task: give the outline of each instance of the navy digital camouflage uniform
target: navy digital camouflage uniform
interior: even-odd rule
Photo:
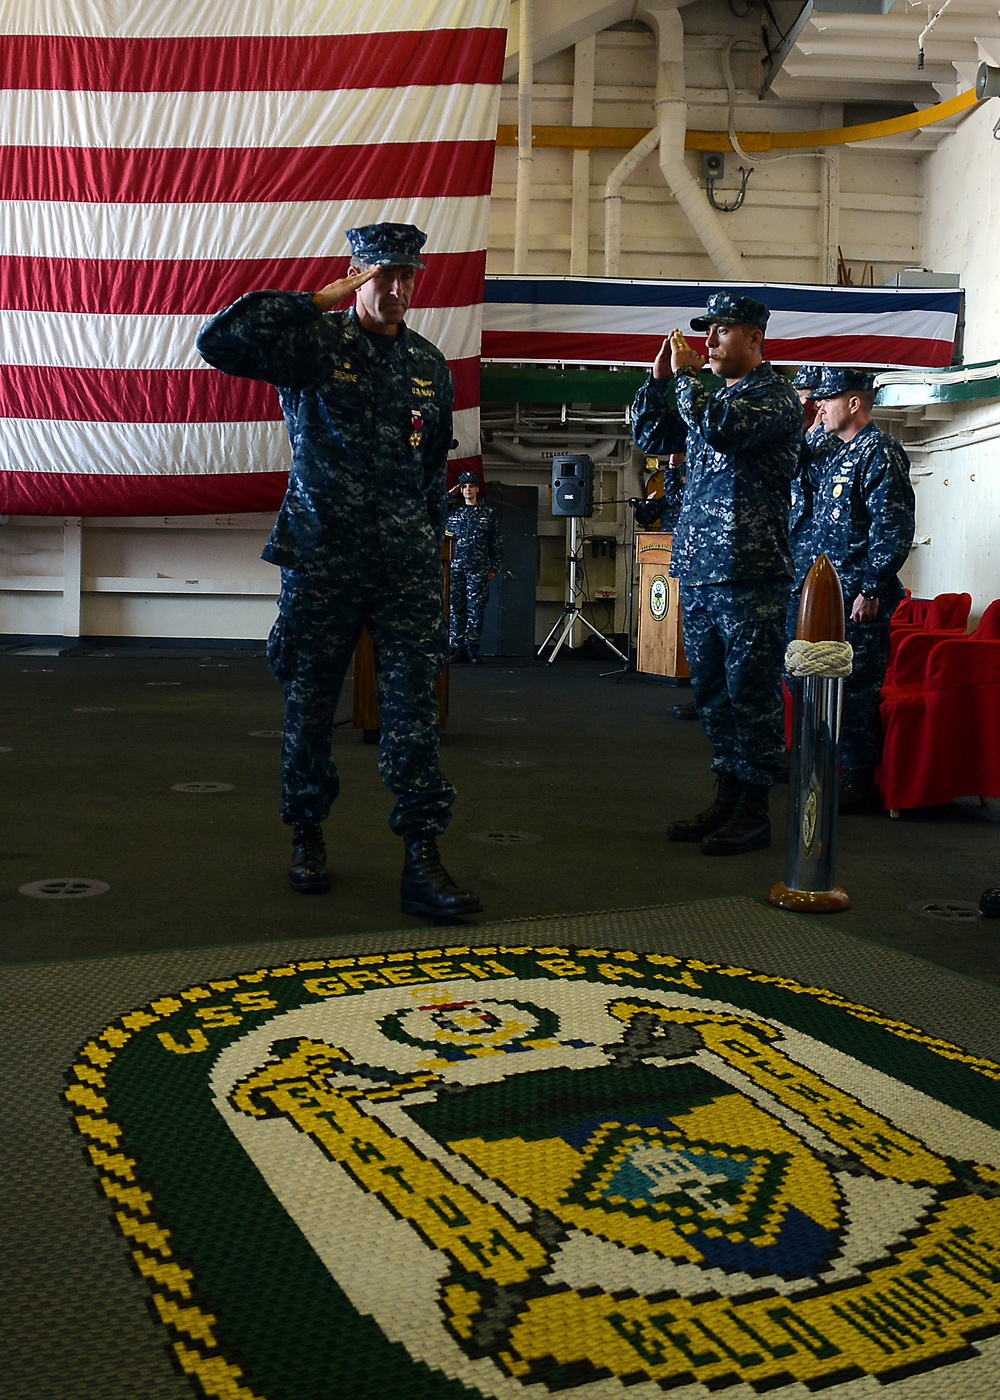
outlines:
[[[449,512],[445,528],[455,538],[454,553],[450,571],[450,644],[453,650],[463,650],[471,660],[478,656],[484,612],[489,590],[490,575],[498,575],[502,565],[502,540],[496,512],[482,502],[470,507],[464,501]],[[474,484],[481,485],[477,476]]]
[[[339,778],[331,754],[333,716],[348,666],[363,626],[368,628],[374,648],[381,727],[379,773],[396,800],[388,823],[400,837],[436,836],[446,829],[455,792],[439,769],[439,709],[434,687],[446,657],[440,554],[446,512],[445,469],[452,436],[453,387],[446,361],[434,345],[401,323],[384,355],[351,311],[322,313],[308,293],[261,291],[248,294],[205,324],[197,344],[207,362],[227,373],[270,382],[277,387],[293,453],[288,489],[262,557],[282,569],[278,616],[267,642],[268,663],[285,694],[281,819],[291,826],[320,824],[339,792]]]
[[[883,736],[879,712],[880,694],[888,661],[890,617],[906,593],[897,575],[908,558],[914,535],[915,497],[909,478],[910,462],[901,444],[870,422],[845,444],[835,437],[833,448],[814,458],[813,553],[826,553],[839,574],[844,592],[846,620],[845,634],[854,651],[852,674],[845,679],[841,739],[841,760],[846,782],[854,775],[870,776],[881,757]],[[872,376],[863,371],[830,371],[814,394],[816,398],[831,397],[855,387],[870,387]],[[874,622],[860,623],[850,621],[851,607],[863,591],[878,596],[879,608]]]
[[[784,623],[792,574],[788,537],[789,493],[803,438],[801,406],[789,382],[764,362],[733,385],[709,391],[692,370],[675,374],[676,408],[670,406],[669,382],[648,378],[632,403],[633,435],[642,450],[659,455],[686,450],[686,482],[679,521],[674,532],[671,572],[680,580],[684,640],[698,715],[714,749],[712,768],[748,784],[770,786],[780,776],[784,746],[780,679],[784,653]],[[727,293],[710,297],[707,316],[724,320]]]
[[[795,638],[802,585],[819,552],[813,550],[813,503],[816,473],[821,469],[821,457],[839,441],[824,430],[821,425],[815,425],[807,434],[791,486],[789,525],[789,540],[793,563],[794,579],[790,597],[786,623],[786,637],[789,642]]]

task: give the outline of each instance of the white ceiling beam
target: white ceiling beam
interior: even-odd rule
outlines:
[[[895,62],[911,62],[915,67],[918,56],[916,36],[912,38],[880,38],[873,44],[873,36],[803,36],[796,45],[796,50],[807,55],[849,58],[869,58],[873,56]],[[937,62],[962,61],[968,57],[975,43],[971,37],[939,38],[936,29],[926,42],[926,55]]]
[[[930,83],[955,81],[954,67],[949,63],[927,62],[922,70],[918,70],[915,57],[912,63],[899,63],[883,59],[880,52],[868,59],[842,60],[835,56],[815,55],[801,55],[794,50],[786,60],[783,71],[796,78],[834,79],[841,78],[848,82],[869,81],[889,84],[906,83]]]
[[[535,63],[539,62],[617,23],[631,18],[635,0],[581,0],[535,0],[534,10],[535,30],[534,35]],[[512,0],[508,30],[504,80],[516,79],[518,71],[518,44],[520,0]]]
[[[794,78],[783,71],[776,78],[771,90],[782,100],[802,103],[819,102],[850,103],[911,103],[916,107],[924,107],[936,101],[934,87],[926,82],[889,82],[884,80],[868,82],[855,82],[844,79],[815,77],[807,78]]]

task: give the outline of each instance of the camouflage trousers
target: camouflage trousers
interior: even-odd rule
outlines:
[[[781,771],[784,751],[783,711],[781,693],[785,617],[788,601],[787,582],[753,584],[681,585],[681,596],[684,642],[699,719],[714,749],[712,771],[732,773],[743,783],[773,785]]]
[[[452,649],[463,648],[471,658],[478,655],[484,613],[489,591],[488,572],[452,568],[450,579],[450,644]]]
[[[870,623],[846,622],[845,638],[854,650],[852,673],[844,682],[841,734],[841,766],[845,774],[869,774],[882,759],[883,735],[880,714],[880,697],[890,651],[889,618]]]
[[[420,575],[401,579],[333,581],[283,569],[278,615],[267,642],[269,668],[284,689],[285,709],[281,764],[282,791],[281,820],[290,825],[322,823],[339,793],[339,775],[331,754],[333,718],[348,667],[363,626],[367,627],[373,641],[380,722],[379,774],[396,801],[388,823],[399,836],[439,835],[449,823],[455,792],[439,768],[440,710],[434,687],[445,661],[445,631],[438,559]]]

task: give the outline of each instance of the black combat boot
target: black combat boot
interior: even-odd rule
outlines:
[[[724,771],[717,774],[717,791],[712,805],[692,818],[671,822],[667,829],[667,840],[681,842],[697,842],[722,826],[730,817],[739,795],[741,785],[734,774]]]
[[[405,851],[400,893],[400,905],[402,912],[437,919],[451,919],[482,911],[481,901],[475,893],[460,889],[442,865],[435,838],[431,835],[405,838]]]
[[[302,824],[293,827],[293,857],[288,870],[288,880],[293,890],[303,893],[324,893],[330,890],[330,880],[326,862],[326,852],[321,827],[317,824]]]
[[[741,783],[739,794],[728,820],[701,841],[701,853],[715,856],[738,855],[769,846],[772,837],[768,812],[769,786]]]

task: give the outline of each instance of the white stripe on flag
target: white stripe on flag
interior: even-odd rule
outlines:
[[[0,342],[5,348],[5,364],[96,369],[209,369],[195,348],[196,336],[205,318],[200,316],[140,316],[0,311]],[[414,309],[406,316],[409,325],[439,348],[448,360],[458,360],[478,356],[480,347],[479,306]]]
[[[4,143],[11,146],[105,148],[274,148],[373,146],[431,139],[436,142],[483,139],[480,133],[495,129],[498,94],[492,85],[406,86],[389,93],[381,88],[325,92],[100,93],[72,91],[8,91],[4,96]]]
[[[49,420],[0,419],[0,463],[19,462],[32,471],[65,475],[178,476],[287,471],[291,458],[287,433],[283,421],[229,423],[179,424],[81,423]]]
[[[383,200],[352,200],[333,203],[189,204],[118,205],[16,201],[0,201],[0,251],[21,256],[79,258],[83,249],[90,258],[145,259],[162,255],[175,259],[242,259],[289,257],[330,257],[348,254],[343,231],[381,220],[416,224],[428,234],[425,253],[464,252],[484,248],[489,196]]]
[[[81,423],[49,420],[0,419],[0,464],[18,463],[34,472],[62,475],[103,475],[151,477],[208,476],[219,473],[246,474],[287,471],[291,458],[287,432],[282,421],[192,424]],[[454,414],[454,435],[460,445],[450,455],[460,458],[479,454],[479,409],[468,409]]]
[[[678,325],[687,332],[691,318],[703,313],[704,307],[632,307],[584,306],[577,304],[485,303],[483,332],[586,336],[619,335],[665,336]],[[900,338],[952,340],[954,333],[955,315],[930,309],[898,312],[851,313],[777,311],[772,313],[767,326],[767,339],[878,335]]]
[[[95,37],[260,36],[389,33],[416,30],[454,30],[469,27],[506,28],[509,0],[384,0],[243,0],[237,5],[231,0],[142,0],[137,5],[127,0],[4,0],[2,20],[4,32],[11,34],[40,34]]]

